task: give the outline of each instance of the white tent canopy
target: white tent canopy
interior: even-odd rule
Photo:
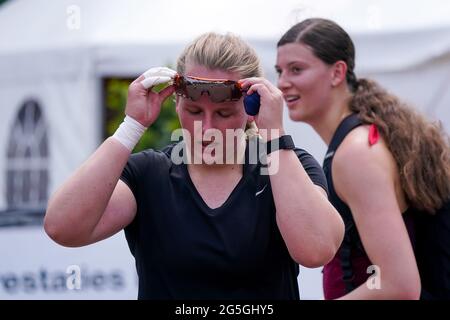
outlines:
[[[13,0],[0,7],[0,97],[2,113],[0,131],[0,195],[0,210],[5,209],[17,198],[20,204],[35,203],[17,193],[7,200],[8,188],[22,191],[24,175],[14,176],[11,171],[35,169],[48,173],[48,179],[39,174],[30,179],[38,184],[47,182],[47,194],[52,193],[92,152],[102,141],[101,81],[103,77],[135,77],[150,67],[173,64],[184,45],[195,36],[211,29],[190,29],[189,23],[191,16],[187,10],[202,10],[192,1],[190,5],[182,4],[177,9],[169,6],[173,2],[85,0]],[[410,31],[374,33],[352,33],[357,52],[356,71],[358,76],[369,76],[379,81],[386,87],[432,117],[442,121],[446,130],[450,133],[450,27]],[[240,34],[252,44],[260,55],[267,77],[275,83],[276,35],[266,40],[252,34],[240,24],[241,13],[237,12],[235,16],[225,18],[235,28],[230,30]],[[326,146],[307,125],[295,123],[286,118],[286,128],[299,146],[309,151],[321,162]],[[41,264],[51,265],[53,260],[45,261],[33,256],[33,260],[15,255],[14,248],[0,247],[0,256],[11,256],[12,264],[1,264],[0,274],[19,268],[24,272]],[[30,240],[51,258],[69,261],[68,252],[49,243],[40,229],[22,237],[24,248]],[[119,258],[113,262],[128,275],[133,267],[129,255],[123,245],[124,239],[116,237],[103,243],[103,256],[114,252]],[[102,266],[102,254],[89,254],[90,260],[86,260],[83,248],[69,253],[88,265]],[[321,296],[320,284],[314,283],[314,289],[305,277],[302,286],[305,298],[316,298]],[[46,139],[47,155],[39,154],[33,139],[39,131],[39,138]],[[106,297],[132,297],[135,287],[122,292],[106,291]],[[257,29],[256,23],[270,25],[273,12],[264,20],[252,21]],[[9,243],[8,233],[1,233],[0,243]],[[81,28],[76,28],[76,13],[79,9]],[[27,112],[37,104],[41,113],[37,121],[37,111]],[[220,14],[225,8],[219,6],[215,19],[223,19]],[[53,297],[39,291],[35,297]],[[205,13],[205,26],[212,21]],[[0,298],[7,293],[0,288]],[[90,297],[103,297],[94,292]],[[25,294],[19,297],[34,298]],[[126,251],[114,251],[119,247]],[[31,157],[26,153],[31,150]]]

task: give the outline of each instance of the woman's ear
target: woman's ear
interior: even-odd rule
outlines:
[[[331,83],[334,88],[342,83],[343,83],[346,78],[348,68],[346,63],[343,61],[338,61],[332,66]]]

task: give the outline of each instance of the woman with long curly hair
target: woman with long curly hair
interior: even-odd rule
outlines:
[[[323,272],[324,295],[326,299],[393,299],[450,298],[450,223],[449,219],[450,175],[450,157],[449,138],[438,124],[432,123],[371,80],[357,78],[354,71],[355,63],[355,50],[353,42],[345,30],[332,21],[324,19],[307,19],[288,30],[279,41],[276,69],[279,75],[278,86],[283,93],[292,120],[304,122],[312,126],[329,147],[324,160],[324,168],[330,191],[330,200],[340,213],[345,223],[346,231],[343,243],[332,261],[325,266]],[[371,277],[370,270],[375,272]]]

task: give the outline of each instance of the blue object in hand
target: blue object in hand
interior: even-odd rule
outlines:
[[[256,92],[255,92],[250,95],[246,95],[244,98],[244,104],[245,110],[248,115],[254,116],[258,114],[260,107],[260,95]]]

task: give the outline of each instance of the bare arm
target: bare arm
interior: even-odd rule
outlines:
[[[289,251],[294,260],[303,266],[312,268],[322,266],[331,260],[337,251],[343,239],[344,227],[341,217],[327,199],[326,192],[321,187],[314,185],[300,163],[294,151],[281,150],[270,155],[270,161],[280,161],[275,174],[270,175],[274,199],[277,211],[276,217],[278,226]]]
[[[351,210],[364,247],[372,263],[379,267],[379,273],[374,275],[379,277],[381,288],[370,288],[365,283],[342,298],[343,299],[418,299],[420,295],[420,279],[412,247],[402,215],[399,201],[396,196],[395,179],[397,168],[394,161],[387,148],[382,141],[371,147],[367,144],[367,132],[362,132],[364,128],[358,128],[351,133],[341,146],[335,156],[333,167],[333,175],[336,189],[339,195],[349,206]],[[358,136],[358,130],[363,134]]]
[[[118,232],[132,221],[136,213],[136,200],[128,186],[119,179],[130,155],[130,151],[115,138],[109,137],[90,157],[55,193],[51,198],[48,205],[44,223],[45,230],[50,237],[59,244],[67,246],[83,246],[101,240]],[[162,101],[173,93],[173,87],[168,87],[158,94],[146,90],[140,82],[144,78],[141,76],[130,85],[125,113],[146,127],[151,125],[159,115]]]
[[[112,212],[117,212],[120,205],[120,222],[115,223],[114,232],[120,231],[119,226],[125,226],[133,220],[136,210],[136,202],[132,193],[126,185],[118,184],[118,180],[129,157],[130,151],[113,138],[108,138],[82,166],[59,188],[51,198],[48,205],[44,223],[45,230],[54,241],[67,246],[79,246],[91,243],[93,231],[101,219],[111,199],[111,205],[107,208]],[[114,198],[110,199],[114,192]]]
[[[271,153],[268,157],[270,178],[276,209],[276,216],[278,227],[285,242],[291,256],[297,263],[307,267],[316,267],[324,265],[331,260],[337,251],[342,241],[344,233],[344,225],[340,216],[328,200],[325,192],[321,187],[315,186],[308,176],[298,159],[294,151],[281,150]],[[250,78],[240,81],[244,88],[250,86],[248,94],[257,91],[261,97],[261,108],[255,120],[262,136],[267,141],[274,139],[284,134],[283,123],[283,99],[281,91],[264,78]]]

